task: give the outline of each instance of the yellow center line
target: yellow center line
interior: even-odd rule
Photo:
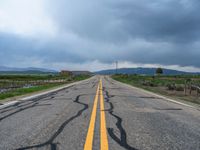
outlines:
[[[101,119],[100,123],[101,121],[100,128],[101,126],[100,131],[100,141],[101,139],[100,148],[102,150],[107,150],[109,149],[108,146],[107,132],[106,129],[106,120],[105,116],[104,101],[103,93],[102,90],[103,92],[102,85],[102,80],[100,80],[100,119]]]
[[[96,114],[98,101],[99,89],[99,83],[98,85],[94,101],[92,113],[89,126],[86,139],[84,147],[84,150],[92,150],[93,142],[94,131],[96,118]]]
[[[98,85],[94,101],[93,108],[92,112],[89,126],[88,130],[84,147],[84,150],[92,150],[93,142],[94,133],[96,117],[97,108],[99,95],[100,95],[100,149],[103,150],[109,150],[108,146],[108,142],[106,126],[105,110],[104,105],[104,101],[102,85],[102,81],[100,78],[100,81]]]

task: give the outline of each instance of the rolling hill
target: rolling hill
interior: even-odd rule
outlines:
[[[31,67],[25,68],[16,68],[12,67],[0,66],[0,74],[52,74],[57,73],[57,71],[48,69],[40,68]]]
[[[157,68],[121,68],[117,70],[117,73],[120,74],[135,74],[150,75],[154,75],[156,71]],[[175,70],[167,69],[163,69],[163,74],[166,75],[180,75],[193,74],[197,75],[195,74],[200,74],[200,73],[196,72],[190,73],[192,72],[187,72]],[[103,70],[95,72],[95,74],[106,75],[111,75],[116,73],[116,70],[114,69],[110,69],[108,70]]]

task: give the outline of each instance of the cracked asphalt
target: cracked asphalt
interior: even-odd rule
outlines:
[[[45,95],[41,97],[25,101],[21,101],[14,105],[0,109],[0,149],[5,150],[26,150],[30,149],[53,150],[83,150],[90,121],[95,97],[100,78],[102,79],[102,90],[104,98],[104,106],[105,118],[109,150],[114,150],[196,150],[200,150],[200,112],[199,110],[178,104],[162,99],[132,88],[113,80],[107,76],[96,76],[91,79],[58,91]],[[93,150],[99,150],[101,141],[100,134],[100,121],[101,123],[99,100],[98,102],[93,141]]]

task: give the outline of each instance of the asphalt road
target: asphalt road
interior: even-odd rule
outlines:
[[[23,101],[15,105],[0,109],[0,149],[5,150],[21,149],[22,150],[30,149],[65,150],[88,150],[91,148],[94,150],[146,150],[200,150],[200,111],[196,109],[167,101],[138,90],[133,89],[125,85],[115,81],[105,76],[95,76],[89,80],[62,90],[37,98],[31,100]]]

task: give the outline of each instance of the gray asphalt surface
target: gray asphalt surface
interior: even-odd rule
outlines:
[[[110,150],[200,150],[200,111],[196,109],[173,103],[145,93],[139,90],[135,90],[125,85],[115,81],[106,76],[102,76],[106,120],[108,141]],[[21,102],[12,106],[0,109],[0,149],[5,150],[21,149],[24,150],[28,149],[61,150],[83,150],[91,115],[95,95],[100,76],[97,76],[89,80],[62,90],[49,94],[39,98]],[[99,132],[100,128],[99,105],[98,105],[94,139],[93,146],[93,150],[98,150],[100,143]]]

